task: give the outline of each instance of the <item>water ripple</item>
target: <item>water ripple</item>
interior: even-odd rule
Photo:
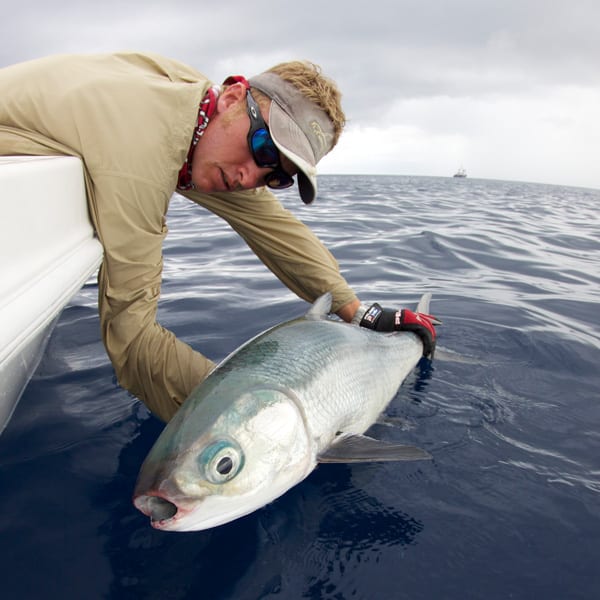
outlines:
[[[321,236],[362,298],[391,306],[414,306],[423,291],[433,292],[432,312],[441,317],[438,358],[409,376],[389,407],[391,425],[374,427],[377,437],[427,448],[435,458],[427,463],[324,465],[276,502],[232,524],[198,534],[168,535],[152,530],[131,505],[130,497],[139,466],[163,426],[117,385],[99,337],[95,284],[90,281],[61,317],[39,369],[0,441],[0,536],[3,540],[1,597],[110,598],[196,598],[251,600],[258,598],[589,598],[597,596],[600,526],[600,372],[600,300],[600,191],[523,183],[444,178],[329,176],[320,178],[320,196],[313,207],[302,206],[294,189],[282,193],[282,202]],[[266,327],[302,313],[307,306],[285,289],[222,220],[178,196],[169,209],[159,321],[200,351],[217,360]]]

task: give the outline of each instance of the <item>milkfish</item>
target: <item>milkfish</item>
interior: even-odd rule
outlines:
[[[207,529],[233,521],[270,503],[307,477],[319,463],[429,459],[430,455],[419,448],[380,441],[364,435],[395,395],[401,384],[422,357],[423,345],[419,337],[411,332],[380,333],[326,316],[331,310],[331,294],[326,294],[317,300],[303,317],[276,325],[242,345],[220,363],[190,395],[160,435],[141,467],[134,493],[134,505],[151,519],[152,526],[159,530],[186,531]],[[425,294],[416,309],[428,313],[430,294]]]

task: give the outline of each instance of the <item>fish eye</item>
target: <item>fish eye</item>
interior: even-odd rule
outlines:
[[[228,440],[219,440],[210,444],[203,450],[198,458],[198,462],[200,470],[206,479],[212,483],[217,484],[222,484],[232,479],[238,474],[242,467],[244,462],[243,453],[237,444]]]
[[[233,462],[230,456],[226,456],[221,458],[216,466],[217,471],[222,475],[226,475],[230,473],[233,468]]]

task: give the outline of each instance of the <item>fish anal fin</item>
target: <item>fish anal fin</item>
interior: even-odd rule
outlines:
[[[417,447],[386,442],[362,435],[350,434],[345,434],[340,436],[327,450],[318,456],[318,463],[349,463],[395,461],[427,460],[433,458],[430,454]]]

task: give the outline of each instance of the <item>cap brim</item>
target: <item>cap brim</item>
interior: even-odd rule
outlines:
[[[316,177],[312,180],[308,177],[300,170],[297,175],[298,185],[300,197],[305,204],[311,204],[314,200],[316,196],[317,192],[317,188]]]
[[[269,130],[273,141],[281,153],[285,155],[298,169],[297,175],[299,191],[302,201],[306,204],[312,203],[316,196],[317,187],[316,176],[316,167],[313,163],[314,157],[310,144],[304,133],[291,117],[273,100],[269,112]]]

